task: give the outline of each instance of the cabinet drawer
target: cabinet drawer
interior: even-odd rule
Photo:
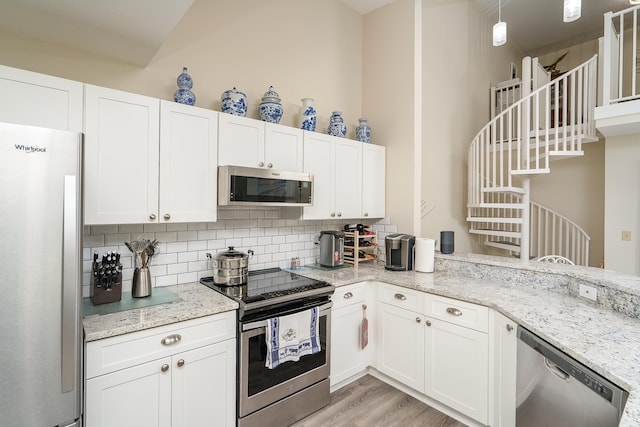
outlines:
[[[409,310],[421,313],[423,308],[423,301],[425,294],[422,292],[397,286],[383,284],[379,288],[379,301],[382,302]]]
[[[366,283],[362,282],[351,285],[336,288],[332,297],[333,309],[344,307],[357,303],[364,303],[366,298]]]
[[[430,317],[439,319],[447,322],[465,327],[482,332],[488,333],[488,309],[487,307],[461,301],[445,297],[427,294],[425,299],[426,301],[425,314]]]
[[[236,311],[232,311],[182,322],[87,343],[86,348],[86,378],[90,378],[175,354],[176,353],[223,341],[235,337],[236,331]]]

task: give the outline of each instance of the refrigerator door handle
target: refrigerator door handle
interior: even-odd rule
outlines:
[[[78,225],[79,219],[77,177],[73,175],[64,175],[63,229],[63,251],[62,289],[61,372],[61,389],[63,393],[73,391],[76,383],[76,369],[78,350],[78,311],[78,262],[77,255],[79,234]]]

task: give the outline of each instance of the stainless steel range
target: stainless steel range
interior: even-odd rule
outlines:
[[[332,285],[275,268],[249,272],[247,284],[232,286],[215,284],[212,277],[201,279],[201,283],[239,302],[238,319],[238,400],[238,427],[264,427],[289,425],[327,405],[329,401],[329,370],[331,311],[331,296],[335,289]],[[297,313],[318,306],[320,352],[304,356],[297,361],[284,362],[272,370],[266,367],[267,348],[266,339],[267,321],[272,318]]]

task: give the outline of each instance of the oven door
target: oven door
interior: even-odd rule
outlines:
[[[266,368],[265,364],[267,352],[266,341],[266,326],[267,320],[263,320],[240,324],[241,333],[239,354],[240,358],[239,369],[239,418],[243,417],[322,380],[328,378],[330,370],[330,352],[331,302],[319,306],[319,330],[321,351],[314,354],[302,356],[299,361],[292,361],[286,362],[273,369]],[[306,307],[300,311],[310,308]]]

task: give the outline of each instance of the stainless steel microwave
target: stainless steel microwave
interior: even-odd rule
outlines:
[[[280,171],[268,169],[233,166],[218,166],[218,205],[222,206],[231,205],[258,206],[313,206],[313,176],[307,173]]]

